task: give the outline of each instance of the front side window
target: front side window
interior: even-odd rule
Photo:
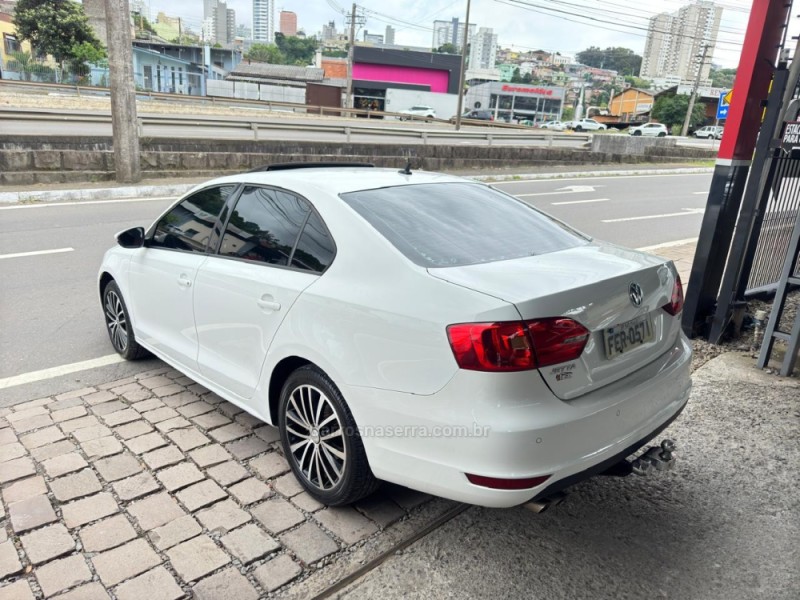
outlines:
[[[285,191],[255,187],[245,187],[231,215],[223,236],[219,251],[220,255],[245,259],[274,265],[287,266],[300,233],[311,211],[309,204],[303,199]]]
[[[206,252],[213,230],[215,223],[223,208],[227,199],[235,189],[235,184],[207,188],[189,196],[164,215],[158,223],[149,246],[193,252]]]

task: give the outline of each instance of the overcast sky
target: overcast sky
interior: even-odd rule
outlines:
[[[680,0],[594,0],[472,0],[470,21],[481,27],[491,27],[498,35],[499,46],[523,49],[543,49],[571,55],[592,45],[629,47],[641,55],[644,48],[648,18],[659,12],[673,12],[689,1]],[[429,47],[432,41],[431,27],[434,20],[464,19],[467,0],[360,0],[358,4],[367,10],[366,29],[374,33],[383,33],[387,23],[396,28],[396,43]],[[719,39],[714,56],[714,63],[730,67],[737,65],[751,1],[745,0],[724,0],[717,3],[724,8]],[[294,11],[298,16],[298,24],[309,36],[318,33],[326,22],[334,20],[339,30],[344,29],[344,17],[341,10],[350,10],[352,4],[345,4],[345,0],[276,0],[276,13],[282,9]],[[202,15],[202,0],[148,0],[153,19],[162,10],[173,16],[181,16],[190,27],[198,30]],[[228,7],[236,10],[237,24],[252,25],[252,0],[228,0]],[[540,6],[563,12],[545,14]]]

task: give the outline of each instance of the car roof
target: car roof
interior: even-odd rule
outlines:
[[[475,183],[458,177],[433,172],[413,171],[411,175],[404,174],[398,169],[359,167],[323,167],[319,168],[303,168],[274,171],[242,173],[218,178],[198,186],[205,187],[209,185],[229,183],[240,183],[273,186],[295,191],[302,194],[314,191],[336,195],[344,193],[380,188],[427,183]]]

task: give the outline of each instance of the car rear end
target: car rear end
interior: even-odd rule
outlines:
[[[573,482],[626,457],[678,416],[689,396],[691,349],[679,326],[683,300],[681,282],[672,263],[631,250],[594,242],[503,193],[473,184],[444,184],[448,189],[422,185],[373,191],[349,198],[351,205],[409,258],[443,283],[488,295],[513,305],[519,318],[501,322],[457,321],[444,324],[440,343],[450,344],[456,369],[453,378],[438,392],[424,396],[372,389],[364,417],[370,423],[397,423],[418,431],[439,433],[414,439],[388,438],[377,441],[370,460],[377,477],[465,502],[499,507],[516,505]],[[439,232],[422,224],[413,232],[402,224],[401,210],[442,224]],[[474,203],[485,202],[482,211]]]

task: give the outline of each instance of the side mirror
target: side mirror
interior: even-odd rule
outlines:
[[[131,249],[139,248],[143,247],[145,232],[143,227],[136,227],[121,232],[116,235],[117,242],[121,247]]]

